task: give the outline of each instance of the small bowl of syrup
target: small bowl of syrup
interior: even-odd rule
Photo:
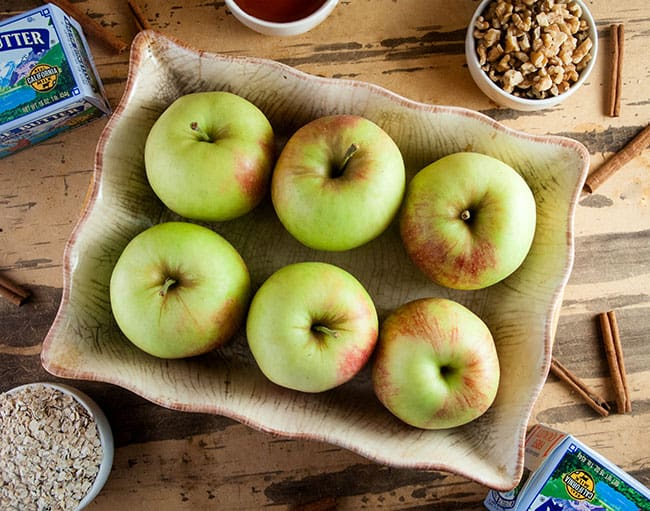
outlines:
[[[336,6],[339,0],[275,0],[271,1],[259,0],[225,0],[226,5],[234,17],[248,28],[265,35],[286,36],[302,34],[314,28],[326,19]]]

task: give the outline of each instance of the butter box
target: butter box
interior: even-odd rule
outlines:
[[[484,502],[485,507],[492,511],[650,511],[650,490],[618,467],[568,434],[549,428],[544,425],[535,425],[528,433],[525,446],[524,473],[522,480],[518,486],[509,492],[501,492],[490,490]]]
[[[95,68],[89,48],[80,25],[52,3],[40,7],[0,22],[0,158],[30,146],[64,131],[81,125],[110,113],[110,106]]]

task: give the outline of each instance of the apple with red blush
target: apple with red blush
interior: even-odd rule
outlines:
[[[248,268],[239,253],[225,238],[208,228],[187,222],[165,222],[146,229],[130,240],[120,255],[112,271],[109,288],[111,309],[116,322],[126,338],[143,351],[160,358],[174,359],[200,355],[219,347],[231,339],[243,325],[250,296],[250,280]]]
[[[403,422],[420,429],[443,429],[457,427],[477,419],[487,411],[494,402],[500,379],[499,359],[490,330],[480,317],[458,302],[443,298],[422,298],[406,303],[390,313],[382,323],[372,369],[373,388],[377,397],[389,411]]]
[[[461,152],[448,155],[435,161],[418,172],[408,184],[400,219],[400,232],[404,247],[412,260],[434,283],[451,288],[469,290],[485,288],[503,280],[515,271],[524,261],[532,244],[536,227],[536,205],[534,195],[525,180],[514,168],[494,157],[474,152]]]
[[[246,324],[246,335],[251,352],[263,374],[277,385],[298,391],[314,393],[330,390],[352,379],[367,363],[375,347],[378,331],[378,316],[372,299],[364,287],[352,274],[337,266],[322,262],[301,262],[287,265],[276,271],[263,282],[251,301]]]
[[[268,191],[275,153],[273,128],[263,112],[243,97],[225,91],[194,92],[181,96],[168,106],[151,127],[145,145],[145,164],[146,174],[153,191],[168,208],[185,218],[203,221],[227,221],[246,214],[259,204]]]
[[[315,119],[300,128],[292,135],[283,148],[274,167],[271,186],[271,195],[274,208],[282,224],[293,237],[306,246],[317,250],[340,251],[356,248],[374,239],[387,229],[399,211],[405,188],[405,167],[400,149],[388,133],[369,119],[355,115],[332,115]]]

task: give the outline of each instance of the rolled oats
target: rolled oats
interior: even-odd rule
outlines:
[[[0,394],[0,496],[0,508],[4,511],[53,511],[74,510],[91,487],[98,473],[103,453],[94,418],[73,397],[57,389],[44,385],[23,388],[15,392]]]
[[[503,90],[516,96],[529,99],[542,99],[566,92],[577,80],[592,58],[591,50],[593,45],[581,7],[573,0],[493,0],[477,20],[473,28],[479,64],[485,73]]]

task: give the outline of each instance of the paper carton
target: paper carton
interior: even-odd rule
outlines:
[[[528,433],[525,446],[524,475],[519,485],[511,491],[507,492],[490,491],[484,502],[486,509],[493,511],[650,511],[650,491],[638,481],[603,457],[586,446],[570,435],[554,430],[543,425],[536,425]]]
[[[63,131],[79,126],[110,112],[110,107],[99,79],[82,29],[77,22],[54,5],[46,4],[40,7],[0,22],[0,158],[53,136]]]

